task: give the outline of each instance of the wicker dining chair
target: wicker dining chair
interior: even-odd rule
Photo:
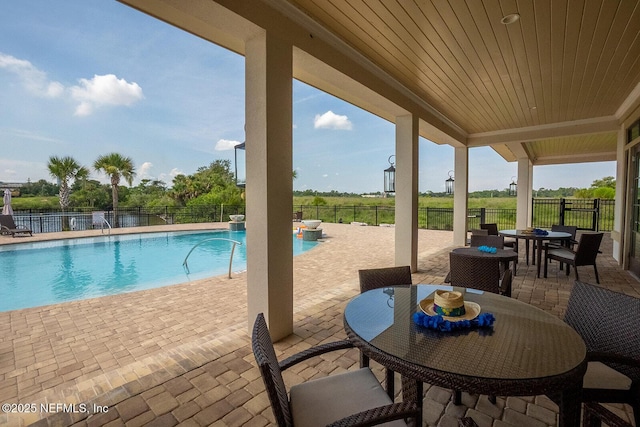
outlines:
[[[550,246],[554,245],[567,247],[570,249],[572,249],[574,245],[578,243],[576,240],[577,226],[572,226],[555,224],[551,226],[551,231],[556,232],[564,232],[572,234],[570,240],[561,242],[561,244],[551,242],[549,245]]]
[[[492,235],[471,235],[470,240],[470,246],[472,247],[487,246],[494,247],[498,249],[504,249],[504,236]]]
[[[400,285],[408,285],[412,284],[411,270],[410,266],[396,266],[392,267],[365,269],[358,270],[359,276],[360,292],[362,293],[369,290]]]
[[[495,235],[495,236],[499,235],[499,233],[497,223],[484,223],[479,225],[481,229],[485,229],[487,230],[489,235]],[[516,252],[518,251],[517,242],[515,239],[508,239],[504,241],[504,247],[508,247],[513,248]]]
[[[498,235],[498,230],[497,223],[482,223],[479,228],[487,230],[489,235]]]
[[[487,236],[488,234],[488,230],[482,229],[472,229],[470,230],[471,236],[478,235],[483,236]],[[471,238],[467,238],[466,244],[469,245],[470,245]]]
[[[472,236],[473,235],[483,235],[485,236],[489,234],[487,229],[472,229],[470,230]]]
[[[610,427],[631,427],[633,426],[600,404],[593,402],[586,402],[583,407],[583,427],[600,427],[603,423]]]
[[[511,297],[512,287],[512,275],[511,270],[506,269],[501,273],[500,262],[499,258],[491,258],[479,256],[462,255],[450,251],[450,271],[448,277],[452,286],[471,288],[486,291]],[[453,401],[458,406],[461,402],[461,392],[458,390],[454,390]],[[489,400],[495,404],[496,400],[495,396],[489,396]]]
[[[365,269],[359,270],[359,281],[361,293],[374,289],[403,285],[411,285],[412,281],[411,270],[410,266],[396,266],[392,267]],[[385,376],[386,378],[386,388],[389,396],[393,399],[395,392],[395,376],[393,370],[387,368]],[[360,367],[369,367],[369,358],[361,352],[360,361]]]
[[[587,283],[576,281],[571,292],[564,320],[569,325],[575,329],[585,342],[587,349],[588,368],[583,378],[583,402],[625,403],[630,405],[633,409],[636,426],[640,426],[640,336],[637,329],[640,324],[640,299]]]
[[[572,250],[578,242],[575,240],[577,232],[577,226],[571,226],[565,225],[555,224],[551,226],[551,232],[565,232],[571,234],[571,238],[569,240],[557,241],[551,241],[545,242],[543,247],[553,249],[567,248]],[[533,240],[533,251],[536,251],[538,242],[535,240]],[[563,263],[560,263],[560,269],[562,270]]]
[[[490,292],[511,297],[512,285],[512,272],[508,269],[501,273],[500,259],[480,256],[461,255],[454,252],[450,252],[450,273],[449,278],[452,286],[471,288]]]
[[[547,278],[548,264],[548,260],[555,260],[563,264],[567,264],[566,275],[570,275],[570,266],[574,267],[576,278],[579,281],[578,266],[593,265],[596,281],[599,284],[599,278],[596,263],[596,259],[603,236],[603,233],[583,233],[580,238],[576,251],[566,248],[552,248],[545,245],[544,268],[544,278]]]
[[[393,403],[369,368],[363,368],[315,379],[294,385],[288,391],[281,372],[309,358],[337,350],[352,348],[353,344],[347,340],[334,342],[310,348],[279,362],[269,332],[264,316],[261,312],[257,317],[253,327],[252,340],[253,352],[265,386],[277,426],[284,427],[302,426],[307,427],[331,425],[341,426],[381,424],[386,422],[393,426],[406,426],[405,418],[417,423],[421,420],[421,413],[416,402],[405,402]]]

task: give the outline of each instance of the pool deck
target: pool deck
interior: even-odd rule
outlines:
[[[273,425],[273,416],[251,350],[246,310],[246,273],[240,273],[227,280],[226,276],[125,294],[0,313],[0,403],[35,404],[34,413],[0,413],[0,425],[76,425],[99,426],[175,425],[258,426]],[[346,302],[359,292],[357,269],[393,265],[394,229],[390,227],[368,227],[343,224],[322,224],[326,239],[317,247],[294,258],[294,334],[275,344],[278,354],[283,357],[318,343],[345,338],[341,316]],[[425,385],[424,425],[454,426],[460,416],[471,415],[480,426],[556,426],[557,406],[544,396],[498,398],[497,406],[490,404],[486,398],[463,394],[463,406],[450,404],[451,391]],[[521,259],[513,285],[513,296],[562,317],[574,279],[551,265],[549,279],[536,279],[534,266],[529,266]],[[419,271],[413,275],[413,283],[442,283],[448,271],[448,253],[452,247],[452,233],[447,231],[419,230]],[[606,232],[597,263],[603,286],[640,297],[640,283],[611,257],[611,239]],[[358,352],[350,349],[340,357],[308,361],[284,376],[288,385],[317,376],[358,367]],[[39,240],[102,235],[97,231],[40,234],[22,238],[0,237],[0,245]],[[146,227],[141,231],[163,231],[228,228],[227,222],[173,226]],[[57,404],[73,403],[109,410],[93,415],[64,412]],[[592,267],[581,267],[581,279],[595,284]],[[609,405],[613,410],[629,420],[630,409],[623,405]],[[138,232],[142,229],[116,229],[113,234]],[[383,378],[383,370],[373,363],[374,371]],[[44,413],[40,404],[49,405]]]

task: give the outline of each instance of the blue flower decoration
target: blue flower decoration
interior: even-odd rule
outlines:
[[[482,313],[472,320],[464,320],[456,322],[445,320],[441,315],[429,316],[422,312],[416,312],[413,316],[413,320],[415,324],[429,329],[447,332],[463,329],[482,328],[492,327],[495,320],[493,313]]]

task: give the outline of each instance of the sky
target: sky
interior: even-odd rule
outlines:
[[[234,145],[244,141],[244,58],[113,0],[78,0],[50,1],[23,0],[3,3],[0,19],[0,182],[55,181],[48,173],[47,162],[51,156],[70,156],[91,169],[91,178],[107,183],[107,177],[92,170],[91,166],[100,155],[116,152],[132,159],[136,169],[135,186],[142,179],[163,180],[169,187],[177,174],[188,175],[218,159],[234,161]],[[293,84],[293,166],[297,173],[293,189],[363,193],[383,191],[384,173],[395,146],[394,124],[294,79]],[[469,191],[505,189],[517,174],[517,163],[508,163],[491,149],[485,147],[469,149]],[[615,162],[534,167],[533,188],[589,187],[595,179],[615,175]],[[441,192],[454,164],[454,148],[420,138],[419,147],[419,192]]]

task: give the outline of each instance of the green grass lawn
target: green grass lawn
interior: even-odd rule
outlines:
[[[384,206],[388,207],[395,206],[395,198],[376,198],[354,197],[324,197],[327,206]],[[43,196],[25,197],[21,196],[12,198],[12,205],[14,209],[25,210],[51,209],[59,208],[58,196]],[[516,209],[516,197],[510,197],[508,198],[468,198],[468,208],[483,208]],[[418,201],[420,207],[449,208],[453,208],[453,197],[420,197]],[[293,207],[300,206],[311,206],[315,197],[308,196],[303,197],[294,197]]]
[[[39,196],[27,197],[21,196],[19,197],[13,197],[11,201],[12,208],[15,210],[40,210],[55,209],[60,207],[59,202],[59,198],[56,196]]]
[[[326,202],[326,206],[395,206],[395,198],[375,198],[353,197],[322,197]],[[502,198],[468,198],[468,208],[516,209],[516,197],[504,197]],[[453,208],[453,197],[419,197],[418,201],[419,207],[442,208]],[[294,207],[299,206],[311,206],[315,197],[309,196],[302,197],[294,197]]]

